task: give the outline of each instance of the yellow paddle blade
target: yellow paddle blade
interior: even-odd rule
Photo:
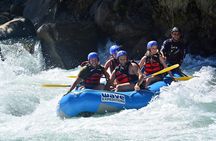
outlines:
[[[77,76],[66,76],[69,78],[77,78]]]
[[[185,77],[174,78],[179,81],[184,81],[189,80],[194,77],[192,76],[183,76]]]
[[[152,75],[152,76],[156,76],[157,75],[162,74],[169,71],[179,67],[179,64],[174,64],[176,65],[173,65],[169,67],[163,69],[153,74]]]
[[[70,87],[72,85],[62,84],[43,84],[42,87]]]
[[[73,75],[71,76],[66,76],[69,78],[77,78],[78,76]],[[103,75],[102,78],[105,78]]]

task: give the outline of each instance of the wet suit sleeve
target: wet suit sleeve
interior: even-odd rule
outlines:
[[[178,56],[179,56],[180,63],[178,64],[182,64],[184,59],[186,55],[187,48],[186,48],[184,43],[182,41],[181,44],[179,47],[180,47],[180,51]]]
[[[79,72],[78,77],[83,78],[81,79],[86,79],[87,78],[89,74],[89,70],[87,66],[83,67],[85,68],[81,68],[83,69]]]
[[[168,49],[167,45],[168,46],[167,40],[165,41],[164,41],[161,47],[160,53],[161,52],[162,52],[164,56],[167,56]]]
[[[187,51],[188,53],[188,48],[187,48],[185,43],[183,43],[183,59],[185,58]]]

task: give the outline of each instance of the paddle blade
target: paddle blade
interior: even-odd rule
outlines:
[[[183,76],[185,77],[174,78],[179,81],[184,81],[189,80],[194,77],[192,76]]]
[[[77,78],[79,76],[75,76],[71,75],[73,76],[66,76],[69,78]],[[102,76],[102,78],[105,78],[105,76]]]
[[[68,78],[77,78],[77,76],[68,76]]]
[[[72,85],[62,84],[43,84],[42,87],[70,87]]]
[[[165,73],[179,67],[179,64],[174,64],[176,65],[173,65],[169,67],[163,69],[151,75],[154,76]]]

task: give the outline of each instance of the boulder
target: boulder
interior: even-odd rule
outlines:
[[[68,69],[72,67],[78,66],[81,62],[86,60],[86,58],[87,54],[91,51],[96,51],[97,49],[97,45],[99,37],[96,30],[95,25],[96,24],[91,23],[87,22],[89,23],[63,23],[53,24],[51,23],[42,25],[38,30],[37,33],[38,36],[41,41],[43,54],[44,55],[47,66],[48,67],[59,67]]]
[[[16,18],[1,25],[0,26],[0,40],[12,38],[27,37],[31,36],[35,36],[36,34],[34,27],[34,26],[31,21],[25,18],[21,17],[17,18]]]
[[[107,38],[111,38],[111,41],[123,45],[123,49],[127,50],[134,59],[140,59],[146,50],[146,45],[149,40],[157,40],[160,46],[170,35],[170,30],[173,26],[177,26],[181,28],[183,32],[183,36],[189,51],[189,53],[205,56],[216,54],[216,48],[214,47],[216,40],[216,0],[210,0],[206,1],[202,0],[190,0],[178,1],[168,0],[164,1],[158,0],[87,0],[36,0],[28,0],[24,10],[24,16],[31,20],[37,28],[41,27],[38,31],[38,35],[41,40],[44,55],[47,54],[46,58],[48,58],[50,65],[68,68],[75,66],[83,61],[89,51],[96,50],[98,44]]]

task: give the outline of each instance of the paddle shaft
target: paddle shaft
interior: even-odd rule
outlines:
[[[174,64],[176,65],[173,65],[169,67],[163,69],[159,71],[148,76],[149,77],[154,76],[165,73],[169,71],[179,67],[179,64]],[[77,78],[77,76],[73,76],[75,75],[71,76],[67,76],[70,78]],[[103,78],[104,78],[104,77],[103,76]]]
[[[175,65],[165,68],[157,72],[152,74],[152,75],[147,76],[147,78],[153,76],[154,76],[165,73],[174,69],[180,66],[178,65],[180,64],[175,64]],[[45,84],[41,86],[45,87],[71,87],[71,85],[63,84]],[[68,76],[71,78],[72,77],[73,78],[77,78],[77,76]]]
[[[63,84],[43,84],[42,87],[50,87],[48,88],[53,87],[71,87],[71,85]]]

